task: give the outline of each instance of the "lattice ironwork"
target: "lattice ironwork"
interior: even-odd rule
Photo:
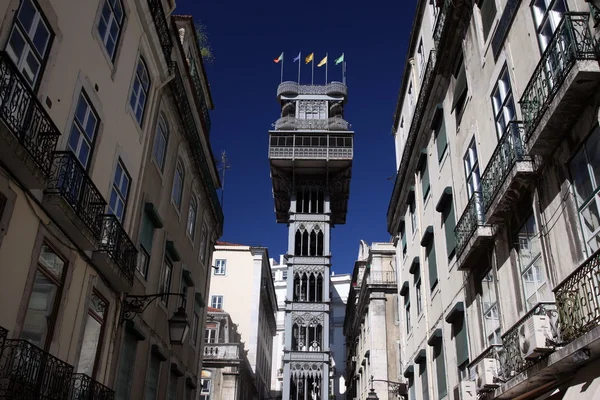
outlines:
[[[211,126],[212,125],[208,108],[205,97],[205,92],[202,85],[198,69],[194,60],[190,57],[190,73],[197,97],[204,122],[207,136],[210,134]]]
[[[316,136],[305,135],[283,134],[271,134],[270,138],[269,157],[275,159],[305,159],[346,160],[352,160],[353,154],[353,139],[352,135],[314,135]]]
[[[540,121],[547,108],[560,88],[562,83],[577,60],[598,60],[598,55],[594,40],[589,27],[589,13],[566,13],[557,28],[521,97],[520,103],[523,114],[525,141],[529,140],[534,130]]]
[[[487,212],[490,206],[496,197],[507,177],[516,163],[520,161],[529,160],[530,158],[526,153],[522,142],[523,124],[519,121],[511,121],[507,126],[482,176],[481,181],[483,196],[484,212]]]
[[[454,8],[454,4],[455,0],[445,0],[439,12],[434,30],[433,37],[436,50],[438,47],[441,39],[446,31],[447,26],[446,22],[448,18],[452,8]]]
[[[129,283],[132,285],[136,266],[138,252],[135,246],[125,231],[117,217],[113,215],[102,215],[102,235],[99,250],[105,252],[110,256],[120,269],[122,273]]]
[[[8,330],[0,326],[0,351],[3,345],[6,339],[8,334]]]
[[[148,0],[148,5],[160,43],[165,59],[167,68],[172,72],[173,65],[171,58],[171,54],[173,47],[173,42],[170,34],[169,27],[162,5],[162,0]]]
[[[482,192],[474,192],[458,222],[455,227],[455,231],[457,242],[457,255],[460,256],[466,247],[470,239],[478,227],[483,226],[485,222],[484,205]]]
[[[409,131],[404,148],[401,160],[396,176],[394,187],[388,208],[387,216],[388,224],[388,229],[391,233],[395,213],[401,192],[406,185],[409,177],[408,164],[413,153],[416,140],[421,127],[421,123],[425,109],[430,99],[430,95],[435,77],[436,61],[436,52],[431,50],[427,64],[423,82],[414,111]]]
[[[26,81],[11,60],[6,52],[0,52],[0,117],[18,140],[31,156],[45,175],[49,174],[52,162],[52,154],[56,147],[60,132]]]
[[[105,386],[84,374],[74,374],[71,379],[71,390],[69,400],[115,400],[115,392],[111,389]]]
[[[73,209],[76,214],[90,230],[96,239],[100,239],[102,230],[102,220],[101,216],[104,212],[107,205],[100,192],[77,159],[74,153],[70,151],[59,151],[54,153],[50,177],[46,187],[46,193],[60,195]]]
[[[547,357],[551,352],[545,353],[539,357],[534,359],[525,359],[522,355],[520,344],[520,328],[525,324],[535,315],[546,315],[551,322],[552,338],[547,338],[547,345],[553,345],[559,342],[559,326],[558,311],[554,302],[540,302],[507,331],[502,336],[502,346],[503,350],[498,352],[498,358],[500,362],[500,375],[506,380],[511,378],[531,367],[541,359]]]
[[[597,251],[578,268],[554,289],[555,297],[561,323],[560,330],[562,341],[569,342],[585,334],[600,324],[600,251]]]
[[[286,116],[278,119],[274,125],[276,130],[321,130],[342,131],[346,131],[350,130],[350,125],[347,121],[340,117],[334,117],[326,119],[300,119],[290,116]]]
[[[6,340],[0,352],[0,399],[23,400],[61,400],[68,399],[73,371],[73,367],[28,342],[24,340]]]

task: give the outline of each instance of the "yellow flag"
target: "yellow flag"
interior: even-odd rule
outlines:
[[[317,66],[320,67],[323,65],[325,65],[327,62],[327,56],[325,57],[321,60]]]
[[[314,57],[314,53],[312,53],[305,58],[305,63],[307,64],[312,61],[313,61]]]

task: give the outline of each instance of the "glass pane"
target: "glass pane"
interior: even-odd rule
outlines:
[[[64,266],[64,262],[50,247],[45,244],[43,244],[41,248],[40,254],[38,262],[54,275],[59,280],[62,276]]]
[[[15,64],[18,64],[21,58],[24,51],[25,45],[25,40],[20,31],[15,27],[12,32],[7,48],[8,53],[10,54],[12,59]]]
[[[586,151],[588,158],[589,163],[592,169],[594,176],[596,189],[600,182],[600,128],[597,128],[595,132],[589,138],[585,145]]]
[[[40,64],[38,60],[30,50],[27,55],[26,63],[23,67],[23,71],[28,79],[30,84],[33,84],[36,80],[38,72],[40,68]]]
[[[79,160],[84,167],[87,167],[88,159],[90,151],[90,147],[88,143],[86,141],[82,141],[81,146],[78,157]]]
[[[38,53],[42,58],[45,54],[47,45],[50,37],[50,33],[45,25],[41,19],[40,19],[35,33],[32,41],[33,41],[34,46],[38,52]]]
[[[23,0],[21,8],[19,12],[18,18],[20,22],[23,26],[26,31],[30,32],[36,12],[36,10],[30,0]]]
[[[576,196],[580,204],[589,198],[592,194],[593,190],[586,158],[585,149],[581,148],[572,160],[570,164],[570,169],[573,181]]]
[[[91,141],[93,140],[95,133],[97,121],[96,117],[91,110],[90,110],[85,128],[86,135],[89,139]]]
[[[93,293],[91,297],[90,308],[97,316],[103,319],[106,311],[107,305],[107,304],[104,300],[94,293]]]
[[[100,341],[102,326],[95,318],[88,314],[84,332],[82,346],[77,371],[79,373],[83,373],[89,376],[93,376],[93,370]]]
[[[128,193],[129,186],[130,182],[129,177],[125,174],[124,174],[122,179],[120,188],[121,194],[125,197],[127,197]]]
[[[598,210],[597,201],[593,200],[581,211],[582,223],[584,228],[584,232],[586,237],[590,237],[600,226],[600,214]]]
[[[57,286],[41,272],[37,270],[30,299],[21,334],[21,338],[27,340],[36,346],[44,348],[52,315],[53,314],[55,298],[57,293]]]

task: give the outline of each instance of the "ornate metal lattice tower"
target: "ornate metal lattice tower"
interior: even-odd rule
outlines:
[[[347,86],[336,81],[325,85],[300,85],[294,82],[283,82],[278,87],[277,96],[281,106],[281,115],[270,132],[269,158],[277,223],[286,223],[289,231],[286,259],[288,271],[285,324],[283,400],[328,400],[330,380],[330,328],[329,324],[330,300],[330,268],[331,264],[330,231],[337,224],[344,224],[346,219],[353,154],[353,134],[347,121],[343,117],[344,106],[347,100]]]

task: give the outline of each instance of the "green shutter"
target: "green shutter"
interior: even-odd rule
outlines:
[[[454,336],[456,349],[457,361],[457,366],[459,366],[469,359],[467,338],[466,323],[463,312],[461,315],[456,317],[452,323],[452,328],[454,332]]]
[[[435,247],[433,238],[432,237],[427,245],[427,258],[429,270],[429,279],[430,289],[433,290],[438,282],[437,266],[436,259]]]
[[[429,192],[430,187],[430,183],[428,169],[428,165],[426,161],[425,161],[424,165],[421,171],[421,180],[422,186],[423,198],[424,200],[427,196]]]
[[[133,378],[137,346],[138,339],[135,334],[129,331],[126,331],[121,353],[116,381],[115,400],[128,400],[131,396],[131,386]]]
[[[421,387],[423,395],[422,399],[425,400],[429,400],[428,382],[427,369],[427,363],[424,359],[419,365],[420,365],[420,369]]]
[[[447,395],[446,371],[443,344],[441,341],[438,345],[433,348],[435,360],[436,368],[437,387],[438,399],[442,399],[443,397]]]
[[[443,119],[442,121],[438,129],[437,128],[436,140],[438,159],[438,161],[441,161],[444,155],[447,148],[447,140],[445,124],[444,125]]]
[[[142,219],[141,233],[140,237],[140,241],[145,250],[150,254],[152,248],[154,233],[154,226],[150,218],[147,213],[144,213]]]
[[[452,199],[447,205],[443,213],[446,242],[447,254],[449,260],[454,253],[456,248],[457,243],[455,231],[456,224],[453,203]]]

